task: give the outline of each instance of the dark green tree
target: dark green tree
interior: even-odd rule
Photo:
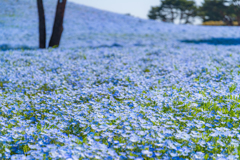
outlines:
[[[198,15],[201,17],[204,22],[209,21],[222,21],[227,14],[227,8],[228,8],[225,3],[226,3],[226,0],[204,0],[204,1],[202,5],[199,9]]]
[[[181,0],[179,5],[180,15],[180,21],[181,23],[183,19],[184,22],[182,23],[189,24],[187,23],[192,23],[191,19],[197,16],[197,9],[196,5],[194,1]]]
[[[199,9],[199,13],[198,15],[202,18],[204,22],[207,21],[222,21],[222,20],[228,25],[233,25],[233,20],[237,20],[239,25],[240,25],[240,1],[238,0],[204,0],[203,4],[202,5]]]
[[[172,22],[172,23],[177,19],[181,20],[180,21],[180,23],[192,23],[191,18],[195,17],[197,14],[197,8],[195,2],[192,0],[161,0],[161,2],[160,6],[152,7],[150,11],[149,12],[148,17],[155,20],[159,19],[166,22]]]
[[[232,19],[237,21],[239,26],[240,26],[240,0],[229,0],[227,1],[228,5],[227,3],[228,6],[227,13]]]
[[[151,10],[150,10],[148,15],[149,19],[158,20],[156,19],[161,19],[160,16],[160,12],[159,14],[160,7],[158,6],[154,7],[152,7]]]

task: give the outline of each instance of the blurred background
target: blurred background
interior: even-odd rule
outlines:
[[[61,43],[61,47],[75,48],[76,46],[80,47],[119,46],[134,46],[155,45],[164,40],[178,40],[182,42],[191,43],[198,39],[197,43],[239,44],[239,28],[234,26],[240,26],[240,0],[113,0],[20,0],[0,0],[0,50],[4,50],[20,48],[37,48],[58,47],[60,43],[63,32],[63,40]],[[52,46],[51,42],[53,35],[57,35],[56,42]],[[199,27],[200,25],[219,26],[231,26],[229,27]],[[62,14],[65,10],[66,5],[66,15]],[[157,33],[162,36],[156,36]]]
[[[113,0],[87,0],[70,0],[70,1],[85,5],[94,7],[100,9],[133,16],[145,19],[151,19],[174,23],[177,24],[183,24],[206,25],[226,25],[231,26],[236,25],[240,25],[240,9],[239,0]]]

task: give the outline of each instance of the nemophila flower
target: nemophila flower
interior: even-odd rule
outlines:
[[[196,155],[195,153],[194,158],[199,159],[204,159],[204,156],[205,154],[201,152],[196,152]]]
[[[143,155],[152,156],[153,152],[152,152],[148,150],[142,150],[142,153]]]
[[[11,160],[26,160],[30,158],[28,158],[24,155],[13,155],[12,157],[11,155]]]
[[[190,45],[179,41],[183,39],[203,39],[201,38],[239,36],[234,28],[217,28],[193,26],[175,26],[171,24],[156,23],[123,16],[69,3],[68,14],[73,16],[80,11],[84,12],[77,21],[72,22],[70,17],[66,22],[66,27],[71,26],[71,30],[66,29],[67,42],[62,44],[63,48],[51,50],[0,51],[1,59],[0,72],[0,144],[4,144],[11,151],[10,158],[14,159],[51,159],[92,159],[119,159],[138,158],[177,159],[181,156],[198,159],[209,158],[237,159],[237,150],[239,138],[239,128],[237,124],[239,116],[238,106],[239,96],[238,72],[239,46],[212,45],[199,43]],[[73,41],[72,37],[76,37],[77,29],[82,31],[78,33],[84,40]],[[0,155],[5,158],[10,155],[4,150],[0,149]],[[30,0],[24,0],[21,4],[34,5]],[[4,33],[13,34],[9,29],[1,28]],[[35,41],[31,40],[28,44],[34,46]],[[35,34],[31,34],[30,39],[36,39]],[[2,1],[0,6],[6,6],[6,2]],[[29,12],[35,7],[28,7],[31,9],[23,11]],[[102,19],[105,23],[99,23],[98,19]],[[226,145],[225,151],[220,149]],[[93,20],[89,19],[90,12]],[[50,1],[45,4],[51,6]],[[18,36],[25,34],[21,32]],[[22,11],[19,8],[16,12]],[[32,32],[29,27],[28,32]],[[15,18],[16,22],[20,21]],[[33,18],[29,17],[29,21]],[[204,148],[204,152],[200,149]],[[221,151],[221,155],[217,155]]]

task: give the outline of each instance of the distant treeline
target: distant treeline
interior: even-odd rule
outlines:
[[[170,22],[174,23],[177,19],[180,23],[185,24],[191,24],[193,23],[195,18],[199,17],[203,20],[203,24],[208,25],[214,24],[215,21],[221,22],[214,25],[228,25],[230,26],[235,25],[239,25],[240,27],[240,0],[204,0],[200,7],[196,5],[195,1],[191,0],[160,0],[160,3],[161,2],[159,6],[152,7],[150,11],[149,12],[148,17],[151,19],[157,20],[157,19],[161,20],[165,22]],[[212,23],[207,23],[210,22]]]

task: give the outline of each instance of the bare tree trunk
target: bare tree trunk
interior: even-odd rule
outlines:
[[[237,16],[238,27],[239,25],[240,27],[240,16]]]
[[[236,11],[237,15],[236,13],[237,17],[236,17],[238,24],[239,27],[240,25],[240,11],[239,9],[237,13]],[[238,7],[240,7],[239,5]]]
[[[174,12],[172,7],[170,7],[171,13],[171,22],[174,23]]]
[[[63,31],[63,22],[65,9],[66,3],[67,0],[58,0],[58,2],[56,10],[55,18],[52,34],[49,44],[49,47],[54,47],[52,46],[58,47],[60,43],[61,36]]]
[[[38,11],[39,21],[39,48],[46,48],[46,33],[45,18],[44,9],[42,0],[37,0]]]

